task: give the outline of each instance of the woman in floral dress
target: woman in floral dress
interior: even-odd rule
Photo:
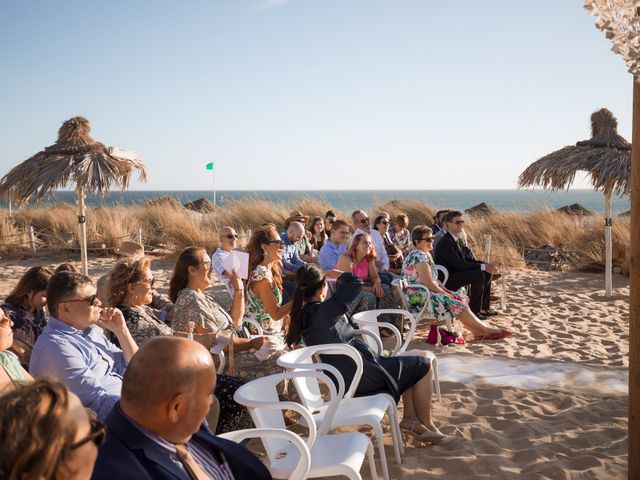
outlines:
[[[412,230],[412,242],[414,247],[405,257],[402,270],[402,277],[410,283],[426,285],[430,292],[430,299],[426,309],[426,316],[441,321],[459,319],[464,326],[469,329],[475,338],[494,340],[511,336],[510,332],[497,328],[493,328],[479,319],[473,314],[468,306],[468,297],[463,294],[447,290],[437,282],[437,270],[430,253],[434,238],[431,228],[420,224]],[[426,300],[424,291],[407,288],[405,294],[405,299],[411,312],[420,312]]]

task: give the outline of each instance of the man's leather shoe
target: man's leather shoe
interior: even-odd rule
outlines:
[[[481,315],[485,316],[486,317],[499,315],[500,313],[500,312],[493,310],[490,309],[488,310],[481,311]]]

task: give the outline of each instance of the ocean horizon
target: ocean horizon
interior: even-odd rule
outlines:
[[[519,213],[526,213],[545,208],[557,209],[563,206],[577,203],[594,212],[604,213],[604,197],[601,193],[588,189],[579,189],[553,192],[542,190],[494,189],[472,190],[262,190],[229,190],[216,192],[217,204],[223,207],[231,201],[247,198],[255,198],[289,206],[295,209],[295,200],[309,198],[325,202],[337,209],[347,212],[357,209],[369,209],[392,200],[405,201],[409,200],[420,201],[436,208],[450,208],[463,210],[483,202],[500,211],[513,211]],[[111,192],[103,197],[88,195],[86,199],[87,206],[95,208],[103,206],[128,206],[139,205],[164,196],[174,197],[183,204],[203,197],[213,201],[213,191],[202,191],[132,190],[123,192],[117,191]],[[50,197],[39,203],[40,207],[62,202],[75,203],[75,191],[59,191]],[[630,210],[630,199],[626,196],[622,197],[614,196],[612,202],[613,215],[616,215]],[[8,208],[7,202],[1,202],[1,207]]]

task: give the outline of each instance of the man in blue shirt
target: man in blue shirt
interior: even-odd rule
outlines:
[[[302,223],[294,221],[290,223],[288,229],[280,235],[284,245],[284,249],[282,261],[283,267],[283,275],[288,276],[294,276],[296,271],[302,266],[307,263],[301,259],[300,260],[297,244],[300,239],[305,235],[305,228]]]
[[[96,289],[90,277],[78,273],[68,272],[59,272],[49,280],[47,288],[47,303],[50,315],[47,325],[34,345],[29,370],[33,376],[50,376],[62,382],[81,399],[84,405],[97,413],[99,418],[105,419],[119,398],[122,384],[122,376],[130,360],[138,348],[127,327],[122,314],[117,308],[101,308],[101,303],[96,294]],[[114,333],[120,344],[122,351],[108,340],[96,324]]]
[[[334,222],[330,231],[330,237],[326,244],[321,248],[318,259],[318,264],[325,272],[332,271],[336,266],[341,255],[345,253],[348,244],[349,226],[345,221],[339,219]],[[333,275],[328,276],[333,277]]]

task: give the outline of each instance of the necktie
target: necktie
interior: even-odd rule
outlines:
[[[204,471],[189,452],[185,444],[176,444],[175,446],[177,454],[179,459],[183,464],[187,470],[192,480],[211,480],[210,478]]]

